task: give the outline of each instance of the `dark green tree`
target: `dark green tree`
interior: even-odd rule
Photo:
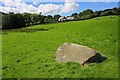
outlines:
[[[39,15],[39,23],[42,24],[45,22],[45,18],[42,14],[42,12],[40,12]]]
[[[62,16],[58,14],[56,15],[54,15],[54,20],[57,21],[58,21],[58,19]]]
[[[51,15],[47,15],[45,18],[46,22],[52,22],[53,21],[53,17]]]
[[[90,9],[86,9],[88,10],[84,10],[82,13],[83,15],[87,15],[95,13]]]
[[[113,15],[116,15],[117,13],[117,7],[113,8],[111,12],[112,12]]]
[[[28,26],[32,23],[30,15],[30,13],[23,13],[24,18],[26,25],[27,26]]]
[[[120,15],[120,7],[118,8],[117,9],[117,15]]]
[[[39,20],[39,15],[34,13],[34,14],[29,15],[31,16],[31,20],[33,26],[33,24],[38,24]]]
[[[99,17],[102,11],[101,10],[99,11],[95,11],[94,14],[95,17]]]
[[[74,13],[70,16],[77,18],[78,13]]]

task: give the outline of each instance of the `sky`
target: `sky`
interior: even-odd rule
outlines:
[[[111,9],[115,7],[118,7],[118,4],[119,0],[0,0],[0,11],[6,13],[12,12],[17,13],[25,13],[23,12],[31,13],[35,13],[40,14],[38,13],[42,12],[42,15],[54,15],[59,14],[63,16],[68,16],[72,14],[73,13],[78,13],[84,11],[82,10],[91,9],[94,11],[99,10]]]

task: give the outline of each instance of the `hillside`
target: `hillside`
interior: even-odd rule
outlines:
[[[118,76],[118,18],[119,17],[115,16],[111,19],[110,16],[100,17],[100,21],[95,18],[87,20],[79,21],[65,22],[50,24],[45,24],[27,27],[27,28],[16,29],[8,30],[3,30],[2,35],[2,66],[3,66],[2,70],[2,74],[3,78],[20,78],[18,77],[27,78],[62,78],[67,77],[72,78],[70,77],[79,78],[117,78]],[[76,63],[71,62],[65,63],[59,63],[55,62],[55,52],[59,46],[66,42],[70,42],[79,44],[87,46],[92,48],[106,56],[107,56],[108,59],[103,62],[99,64],[87,64],[83,66],[80,65]]]

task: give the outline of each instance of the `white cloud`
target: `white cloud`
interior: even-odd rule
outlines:
[[[63,7],[62,6],[61,13],[63,13],[72,12],[78,9],[79,5],[79,4],[72,2],[66,2]]]
[[[8,0],[1,0],[1,2],[3,2],[5,6],[0,6],[0,11],[8,13],[9,12],[22,13],[26,12],[31,13],[36,13],[37,10],[36,7],[32,6],[34,5],[29,5],[24,2],[21,1],[23,0],[14,0],[16,1]]]
[[[78,9],[79,5],[80,4],[75,3],[75,0],[65,0],[64,6],[62,7],[61,12],[62,13],[72,12]]]
[[[54,14],[58,13],[62,6],[62,5],[49,4],[43,4],[45,5],[42,4],[40,5],[39,6],[37,10],[39,12],[37,13],[42,12],[44,14]]]
[[[43,13],[44,14],[59,14],[71,12],[77,10],[79,5],[73,1],[76,1],[74,0],[65,0],[65,1],[64,5],[48,4],[43,4],[45,5],[41,4],[38,8],[38,11]]]
[[[39,3],[40,2],[35,1],[31,4],[38,5]]]
[[[0,6],[0,11],[8,13],[9,12],[22,13],[26,12],[31,13],[37,13],[42,12],[42,14],[46,15],[50,14],[65,13],[75,11],[78,7],[79,5],[78,4],[73,1],[75,0],[65,0],[64,6],[63,4],[51,4],[53,3],[49,4],[41,4],[37,7],[36,7],[31,4],[29,4],[29,5],[24,2],[21,1],[23,0],[13,0],[15,1],[11,0],[0,0],[5,6]],[[33,4],[37,4],[36,0],[34,3],[33,1]]]
[[[22,2],[22,0],[13,0],[16,2]]]
[[[7,13],[13,10],[9,7],[6,7],[0,6],[0,11],[3,12]]]

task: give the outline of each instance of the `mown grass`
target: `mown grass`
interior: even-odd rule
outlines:
[[[92,19],[81,21],[66,22],[60,23],[41,25],[31,26],[26,28],[10,30],[3,30],[2,35],[2,74],[3,78],[66,78],[64,77],[71,78],[117,78],[118,76],[118,17],[116,16],[112,19],[108,16],[104,17],[101,17],[100,20]],[[59,63],[55,61],[55,52],[59,46],[66,42],[70,43],[70,42],[79,44],[87,46],[93,48],[97,51],[106,56],[108,59],[99,64],[96,63],[92,64],[87,64],[83,66],[73,62],[63,63]]]

